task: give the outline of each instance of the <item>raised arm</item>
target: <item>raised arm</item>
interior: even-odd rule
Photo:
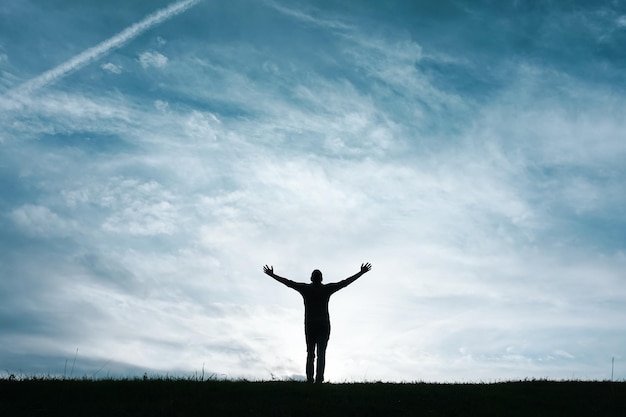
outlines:
[[[370,271],[372,267],[370,263],[362,264],[359,272],[352,276],[345,279],[334,284],[328,284],[335,286],[335,291],[339,290],[349,285],[366,273]]]
[[[273,271],[273,266],[264,265],[263,269],[264,273],[275,279],[277,281],[291,288],[295,288],[295,282],[280,276],[276,275]]]

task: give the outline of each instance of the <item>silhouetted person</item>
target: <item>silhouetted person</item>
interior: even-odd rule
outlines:
[[[324,381],[325,355],[330,333],[330,320],[328,307],[330,296],[337,291],[349,285],[371,269],[371,263],[366,263],[361,265],[360,271],[356,274],[337,283],[322,284],[322,272],[316,269],[311,273],[311,284],[295,282],[274,274],[272,266],[265,265],[263,269],[265,273],[281,283],[299,292],[303,297],[305,308],[305,336],[307,348],[307,357],[306,368],[307,382],[315,382],[320,383]],[[314,364],[316,348],[317,348],[317,372],[314,379]]]

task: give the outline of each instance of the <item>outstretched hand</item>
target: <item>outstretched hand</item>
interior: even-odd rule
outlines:
[[[273,277],[274,273],[273,270],[273,266],[271,266],[265,265],[263,268],[264,273],[268,275]]]
[[[370,263],[369,262],[361,265],[360,273],[361,272],[363,274],[371,270],[372,267]]]

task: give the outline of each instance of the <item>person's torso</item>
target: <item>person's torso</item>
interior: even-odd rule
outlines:
[[[298,290],[303,297],[305,308],[305,322],[318,321],[329,321],[329,311],[328,306],[330,297],[332,293],[330,289],[326,285],[306,284],[298,289]]]

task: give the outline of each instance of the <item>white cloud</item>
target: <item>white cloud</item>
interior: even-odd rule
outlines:
[[[106,71],[116,74],[121,74],[122,72],[122,68],[119,66],[109,62],[101,65],[101,68]]]
[[[163,112],[167,112],[169,105],[170,104],[166,101],[160,100],[156,100],[154,104],[155,108],[160,111]]]
[[[136,179],[114,178],[107,183],[99,185],[87,191],[81,190],[65,194],[73,205],[80,200],[72,197],[76,195],[82,196],[82,201],[88,201],[92,204],[97,204],[107,209],[109,214],[103,221],[102,229],[107,232],[140,236],[149,236],[174,233],[177,228],[177,221],[179,217],[176,206],[176,197],[158,183],[154,181],[141,181]]]
[[[221,133],[220,121],[213,113],[202,113],[194,110],[188,118],[186,124],[186,128],[187,132],[191,137],[203,140],[215,141]]]
[[[58,66],[24,83],[8,93],[9,96],[23,99],[32,92],[36,91],[45,86],[97,59],[114,49],[121,46],[153,26],[173,17],[185,11],[189,8],[197,4],[199,0],[183,0],[170,4],[170,5],[151,14],[142,20],[130,26],[114,36],[95,46],[84,51]]]
[[[67,236],[71,235],[77,230],[75,222],[62,218],[47,207],[38,205],[27,204],[13,210],[10,215],[15,224],[30,234],[39,237],[44,237]]]
[[[138,59],[142,67],[145,68],[153,67],[158,68],[164,67],[168,63],[168,58],[162,54],[158,52],[154,51],[147,51],[140,54]]]

